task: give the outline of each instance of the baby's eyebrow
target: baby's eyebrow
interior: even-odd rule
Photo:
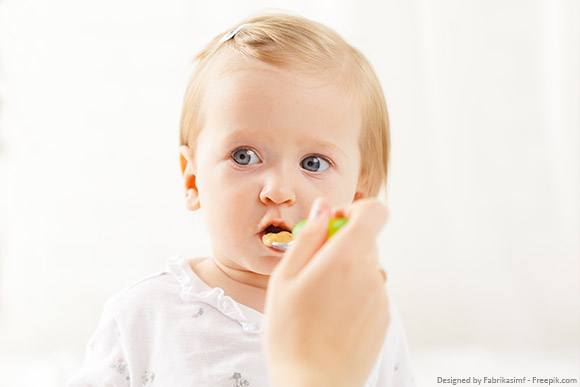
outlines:
[[[238,129],[229,133],[225,136],[224,137],[222,141],[225,143],[242,138],[242,139],[249,138],[256,138],[256,136],[261,136],[259,135],[263,133],[262,131],[245,129]]]
[[[344,150],[339,146],[333,142],[328,141],[319,139],[317,138],[312,138],[310,139],[304,139],[306,140],[299,142],[302,144],[314,147],[315,148],[329,148],[336,151],[340,152],[344,157],[348,157],[348,156]]]

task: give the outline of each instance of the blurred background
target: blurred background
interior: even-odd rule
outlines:
[[[85,344],[97,324],[105,300],[140,277],[163,270],[168,259],[177,254],[194,257],[210,253],[202,218],[185,210],[178,163],[178,124],[182,98],[191,59],[208,41],[242,19],[260,11],[281,9],[322,22],[334,29],[369,58],[381,80],[387,98],[392,126],[392,159],[387,197],[391,218],[381,237],[381,259],[389,274],[389,289],[406,326],[414,366],[420,385],[436,385],[436,377],[580,377],[580,207],[580,1],[573,0],[465,0],[224,1],[218,2],[182,0],[150,1],[0,0],[0,386],[60,386],[81,366]]]

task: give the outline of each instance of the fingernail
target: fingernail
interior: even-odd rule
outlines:
[[[308,218],[310,220],[315,218],[319,216],[323,213],[323,203],[322,199],[316,199],[313,204],[310,211]]]

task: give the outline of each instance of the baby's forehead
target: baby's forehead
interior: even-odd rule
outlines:
[[[277,68],[271,65],[259,63],[253,63],[238,67],[231,71],[219,73],[205,91],[202,107],[205,117],[202,133],[208,128],[214,133],[210,135],[221,144],[251,142],[258,139],[279,142],[281,138],[295,145],[308,145],[329,148],[339,147],[344,149],[348,143],[358,144],[362,121],[360,111],[355,101],[335,84],[307,76],[298,71]]]
[[[267,63],[255,58],[235,56],[225,54],[215,58],[215,64],[212,68],[211,81],[215,82],[227,77],[251,73],[255,73],[267,75],[274,75],[298,83],[302,83],[305,88],[311,85],[322,85],[332,83],[328,76],[328,72],[318,71],[307,71],[299,66],[291,64],[275,64]]]
[[[339,106],[337,114],[341,115],[349,112],[357,115],[359,111],[357,102],[353,96],[335,83],[323,79],[306,76],[298,71],[280,69],[270,65],[254,65],[239,67],[234,70],[222,73],[215,77],[207,87],[204,94],[204,108],[214,111],[222,111],[229,108],[248,109],[260,113],[262,118],[268,116],[268,112],[275,113],[290,113],[284,109],[289,109],[297,115],[309,113],[315,122],[317,117],[315,110],[320,112],[320,116]]]
[[[206,81],[202,98],[205,102],[213,96],[219,95],[218,100],[222,102],[237,98],[237,103],[244,103],[244,99],[259,92],[265,95],[271,94],[273,98],[282,93],[287,94],[293,93],[298,96],[295,102],[297,105],[307,102],[318,105],[323,108],[325,104],[334,103],[339,99],[341,103],[357,110],[360,104],[356,94],[341,82],[337,81],[337,77],[330,77],[328,73],[316,72],[306,72],[302,69],[291,66],[281,66],[269,64],[253,58],[247,58],[235,61],[226,57],[219,61]],[[208,107],[206,103],[202,103],[204,109]]]

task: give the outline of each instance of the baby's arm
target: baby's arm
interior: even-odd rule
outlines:
[[[108,386],[130,386],[129,373],[129,366],[123,352],[121,342],[121,336],[116,322],[108,304],[106,304],[99,325],[97,329],[89,341],[86,351],[84,364],[77,374],[68,382],[67,387]]]
[[[387,211],[383,204],[376,200],[359,200],[344,211],[349,221],[331,240],[326,241],[328,223],[332,215],[329,205],[318,200],[314,205],[308,222],[271,277],[267,298],[265,342],[271,378],[274,386],[317,386],[326,385],[351,387],[363,385],[381,348],[389,321],[388,300],[382,276],[378,270],[376,237],[387,219]]]

